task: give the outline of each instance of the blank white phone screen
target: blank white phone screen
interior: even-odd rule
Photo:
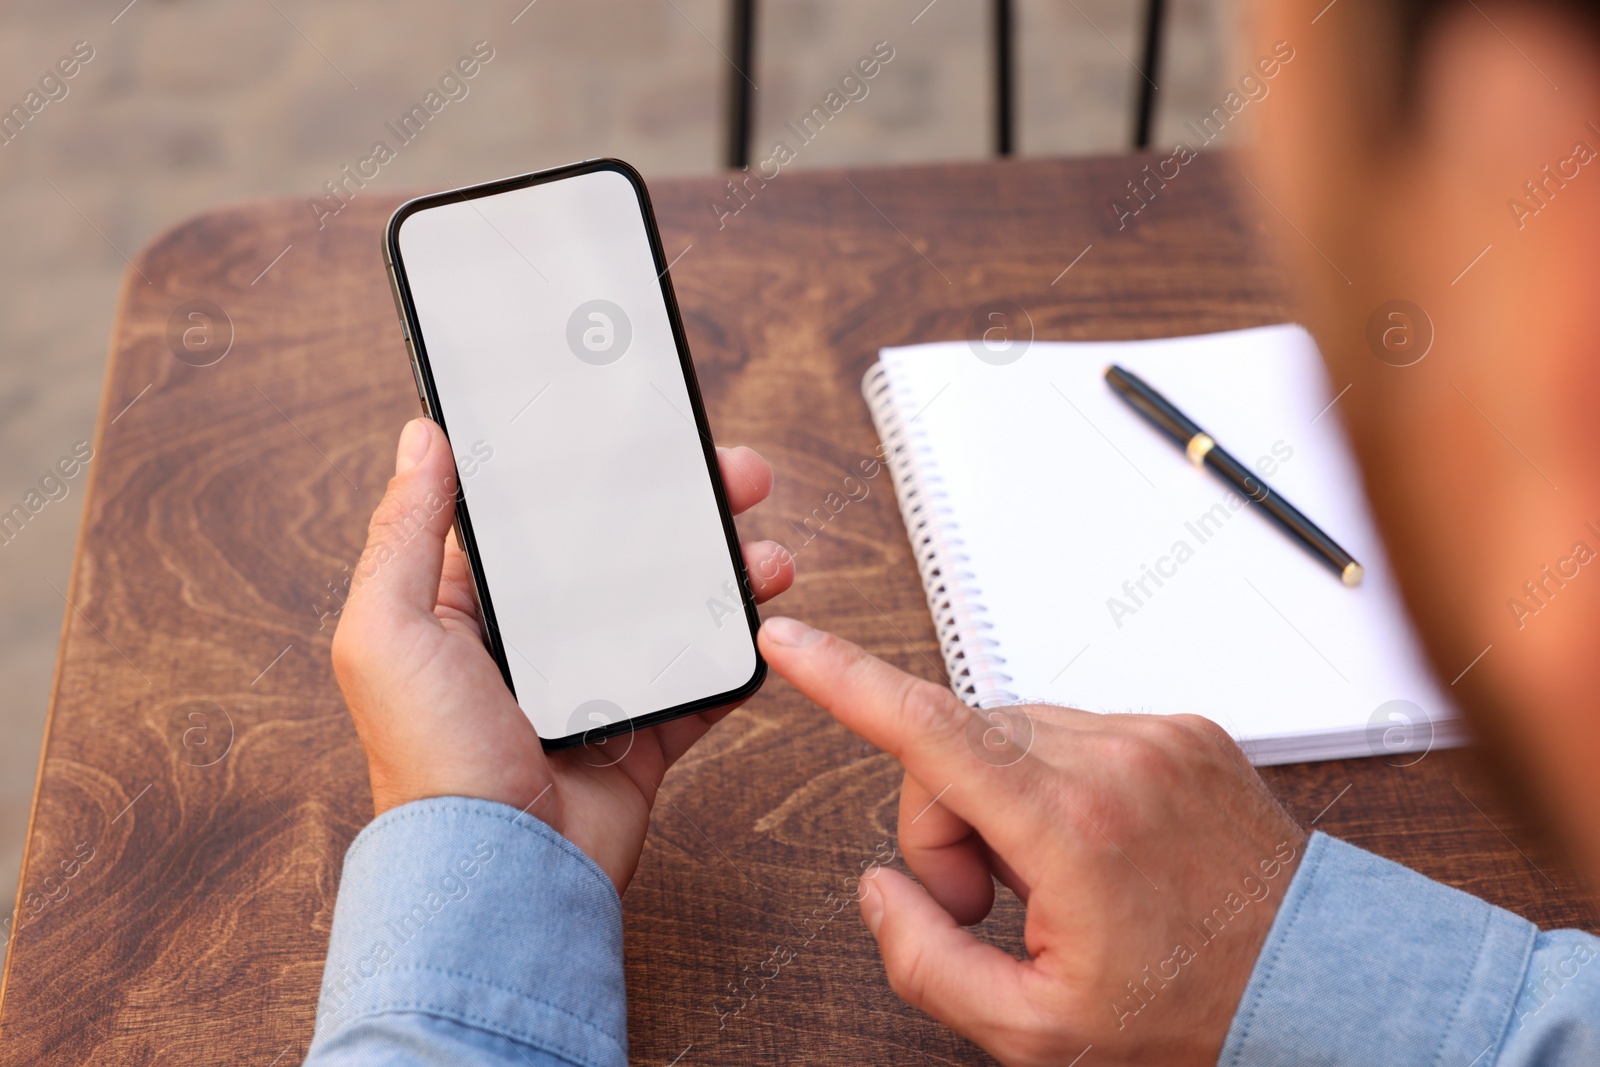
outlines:
[[[624,174],[605,169],[505,192],[421,209],[401,222],[397,239],[446,428],[455,453],[481,564],[520,706],[543,738],[560,738],[739,689],[755,675],[756,655],[637,195]]]

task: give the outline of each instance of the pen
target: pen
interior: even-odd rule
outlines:
[[[1105,370],[1105,378],[1119,396],[1155,427],[1183,448],[1193,465],[1206,467],[1227,482],[1248,500],[1261,506],[1278,525],[1335,571],[1346,586],[1354,587],[1361,582],[1365,571],[1358,562],[1301,512],[1267,486],[1196,424],[1142,379],[1119,366],[1111,365]]]

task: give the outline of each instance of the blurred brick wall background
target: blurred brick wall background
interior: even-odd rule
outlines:
[[[625,157],[649,177],[712,172],[723,162],[728,4],[721,0],[514,0],[445,4],[415,0],[91,0],[76,3],[14,0],[0,26],[0,109],[9,110],[80,40],[94,53],[20,132],[0,145],[0,506],[15,504],[79,440],[92,440],[116,291],[128,257],[169,225],[223,202],[270,195],[312,196],[347,163],[353,163],[476,42],[487,42],[494,56],[468,86],[374,181],[384,191],[461,185],[599,155]],[[793,165],[804,167],[985,158],[993,146],[990,5],[982,0],[764,0],[759,4],[753,158],[763,158],[785,123],[808,112],[855,59],[885,39],[896,49],[894,61]],[[1144,0],[1021,0],[1017,6],[1018,141],[1022,155],[1125,152],[1131,141]],[[0,914],[11,913],[82,498],[82,477],[0,553]],[[1169,4],[1155,144],[1168,147],[1186,119],[1208,112],[1235,78],[1236,13],[1228,0],[1174,0]]]

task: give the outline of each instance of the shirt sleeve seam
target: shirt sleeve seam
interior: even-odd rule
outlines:
[[[1246,994],[1252,999],[1242,1008],[1241,1025],[1237,1046],[1230,1060],[1233,1067],[1239,1067],[1241,1051],[1245,1046],[1253,1025],[1261,989],[1269,985],[1291,931],[1297,923],[1309,893],[1309,883],[1321,865],[1327,846],[1323,844],[1316,849],[1316,856],[1307,856],[1307,862],[1296,872],[1295,879],[1306,878],[1306,887],[1294,902],[1281,931],[1275,928],[1268,936],[1273,943],[1270,957],[1266,960],[1259,985],[1252,981],[1247,985]],[[1317,844],[1315,835],[1310,843]]]
[[[518,1029],[466,1010],[446,1007],[419,1000],[381,1001],[373,1007],[355,1012],[340,1021],[340,1025],[349,1025],[362,1019],[409,1011],[419,1011],[468,1024],[510,1038],[543,1047],[538,1034]],[[570,1020],[588,1033],[621,1049],[616,1039],[594,1023],[549,1001],[530,995],[525,991],[481,978],[473,974],[452,969],[420,966],[386,969],[383,975],[422,974],[460,980],[471,985],[508,994],[522,1001],[552,1012]],[[549,1050],[564,1055],[554,1048]]]
[[[1477,973],[1477,968],[1489,946],[1490,940],[1490,931],[1494,916],[1493,910],[1485,909],[1479,943],[1473,966],[1462,968],[1461,979],[1456,998],[1443,1033],[1448,1034],[1454,1031],[1455,1025],[1471,986],[1473,976]],[[1437,1067],[1445,1051],[1445,1045],[1442,1041],[1436,1049],[1431,1061]],[[1498,1044],[1498,1038],[1490,1045]]]
[[[394,824],[409,822],[440,812],[454,810],[478,817],[495,819],[532,834],[563,851],[603,882],[620,907],[620,898],[611,879],[591,857],[549,825],[536,817],[498,802],[465,797],[434,797],[408,803],[384,813],[367,826],[347,850],[345,860],[347,864],[368,847],[375,830]]]
[[[490,1034],[549,1053],[563,1061],[587,1067],[610,1067],[613,1061],[586,1056],[547,1040],[537,1033],[509,1027],[475,1013],[418,1001],[394,1003],[355,1017],[349,1023],[395,1015],[424,1015]],[[621,1060],[626,1061],[626,1049],[611,1037],[582,1022],[576,1020],[608,1045],[616,1049]],[[542,1001],[536,1001],[540,1006],[560,1010]]]
[[[525,1000],[545,1006],[585,1026],[600,1032],[599,1028],[579,1015],[530,994],[524,990],[486,979],[472,973],[453,969],[418,965],[398,968],[386,968],[380,972],[385,978],[406,974],[425,974],[463,980],[477,986],[510,994]]]
[[[1520,962],[1520,972],[1523,976],[1523,982],[1513,991],[1506,1008],[1505,1020],[1498,1034],[1485,1053],[1492,1050],[1494,1055],[1485,1065],[1491,1065],[1499,1058],[1500,1054],[1505,1048],[1513,1025],[1517,1020],[1517,1012],[1523,988],[1537,951],[1539,931],[1537,929],[1526,940]]]
[[[490,1021],[487,1025],[478,1025],[451,1009],[434,1009],[427,1005],[396,1005],[367,1015],[361,1019],[376,1019],[383,1016],[418,1016],[443,1022],[477,1033],[487,1033],[518,1046],[524,1046],[549,1054],[565,1064],[573,1064],[577,1067],[614,1067],[613,1061],[587,1056],[571,1049],[560,1048],[529,1033],[515,1033]],[[627,1062],[627,1050],[606,1036],[605,1041],[616,1049],[622,1062]],[[528,1062],[528,1057],[522,1056],[523,1062]],[[483,1049],[474,1049],[475,1053]]]

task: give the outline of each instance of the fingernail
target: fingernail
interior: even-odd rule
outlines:
[[[876,884],[876,870],[863,876],[861,882],[862,889],[861,912],[864,923],[876,938],[883,917],[884,903],[881,891]]]
[[[767,634],[770,641],[782,646],[802,647],[813,643],[822,637],[822,632],[792,618],[781,616],[766,618],[762,625],[762,630]]]
[[[396,463],[396,474],[403,474],[420,464],[427,454],[431,444],[431,434],[422,417],[412,420],[405,425],[398,444]]]

